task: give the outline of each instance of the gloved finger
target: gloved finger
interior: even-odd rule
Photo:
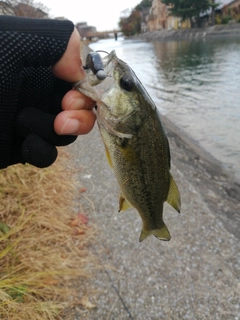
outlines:
[[[35,108],[55,115],[62,111],[61,103],[64,96],[68,91],[72,89],[72,85],[69,83],[62,80],[56,78],[52,73],[50,67],[42,67],[35,68],[31,67],[23,69],[22,74],[22,79],[21,86],[19,94],[19,106],[21,106],[21,109],[26,108]]]
[[[31,134],[26,137],[26,138],[23,143],[22,148],[22,156],[25,162],[29,163],[37,167],[42,168],[50,166],[56,159],[58,153],[56,147],[52,145],[45,141],[35,134]]]
[[[22,155],[22,146],[24,139],[18,136],[16,136],[12,144],[11,149],[10,156],[8,160],[8,162],[6,166],[7,168],[7,166],[15,164],[20,163],[24,164],[25,162]]]
[[[42,111],[38,109],[32,108],[24,108],[18,113],[16,121],[16,130],[17,134],[23,137],[27,137],[29,134],[33,133],[40,137],[44,140],[55,146],[64,146],[70,144],[76,140],[78,136],[68,135],[58,135],[54,130],[54,121],[56,116]]]
[[[5,32],[7,40],[5,47],[8,54],[15,62],[12,66],[12,68],[16,67],[20,70],[24,67],[32,66],[36,67],[43,66],[50,66],[56,63],[61,58],[65,51],[72,33],[74,30],[74,26],[72,22],[66,20],[44,19],[34,19],[22,17],[15,17],[3,16],[1,19],[1,32]],[[9,51],[13,51],[14,55],[9,53]],[[11,39],[9,36],[10,33]]]

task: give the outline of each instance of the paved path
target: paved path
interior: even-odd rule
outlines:
[[[92,303],[98,307],[88,312],[76,308],[71,319],[115,320],[120,319],[155,320],[189,320],[240,320],[240,254],[239,185],[232,183],[231,179],[213,162],[209,162],[207,156],[175,128],[165,119],[172,152],[172,174],[179,187],[182,198],[182,214],[178,214],[166,203],[164,210],[164,219],[173,238],[170,242],[163,242],[151,237],[140,243],[138,241],[141,229],[141,221],[136,211],[132,209],[118,214],[118,198],[119,190],[114,176],[110,170],[105,159],[104,148],[97,127],[88,135],[80,137],[69,149],[74,155],[74,161],[82,170],[79,176],[80,183],[87,188],[87,192],[78,197],[80,204],[89,214],[90,220],[98,226],[97,243],[91,250],[98,255],[103,268],[89,281],[87,291]]]

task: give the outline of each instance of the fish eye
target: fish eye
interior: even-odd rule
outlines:
[[[128,75],[124,75],[120,80],[120,84],[121,88],[122,88],[127,91],[131,91],[134,87],[134,82],[132,77]]]

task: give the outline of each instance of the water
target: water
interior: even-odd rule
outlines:
[[[233,173],[238,180],[240,179],[240,55],[240,38],[214,38],[204,40],[190,41],[145,42],[121,39],[117,42],[113,40],[104,40],[91,44],[92,50],[105,50],[109,52],[114,48],[118,56],[130,65],[146,88],[162,114],[166,116],[195,140],[214,157],[220,161],[225,168]]]

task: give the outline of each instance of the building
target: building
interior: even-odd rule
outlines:
[[[228,6],[230,8],[234,8],[240,6],[240,0],[221,0],[217,1],[219,4],[218,9],[220,9],[224,7],[224,6]]]
[[[180,18],[171,15],[171,5],[167,5],[163,4],[161,0],[152,0],[152,5],[150,9],[149,8],[149,13],[146,17],[146,25],[145,30],[142,26],[142,30],[153,31],[161,30],[168,29],[166,30],[180,29],[184,29],[194,27],[206,27],[214,24],[216,13],[216,19],[217,23],[226,23],[231,22],[240,21],[240,0],[221,0],[217,1],[219,4],[213,13],[210,8],[207,12],[199,16],[201,20],[193,19],[193,26],[191,23],[190,18],[184,21]]]
[[[146,19],[147,23],[147,30],[150,31],[162,30],[167,29],[167,30],[178,29],[190,28],[191,27],[190,20],[182,21],[181,18],[177,17],[171,15],[170,8],[171,10],[171,5],[167,5],[163,4],[161,0],[153,0],[151,8],[149,10],[149,14]]]
[[[96,33],[96,27],[87,25],[87,23],[85,22],[81,22],[76,24],[76,27],[78,31],[81,36],[82,39],[90,37],[89,36],[89,34],[94,33]]]
[[[240,0],[231,0],[233,1],[225,0],[221,0],[220,5],[216,8],[215,12],[216,22],[217,24],[228,23],[233,23],[240,22]]]
[[[223,10],[223,11],[230,10],[236,10],[240,11],[240,0],[227,1],[225,0],[224,1],[222,0],[221,5],[217,8]]]
[[[151,8],[149,10],[149,14],[146,19],[147,21],[147,27],[148,31],[152,31],[166,29],[167,27],[167,17],[168,15],[167,6],[160,1],[162,0],[153,0]]]

